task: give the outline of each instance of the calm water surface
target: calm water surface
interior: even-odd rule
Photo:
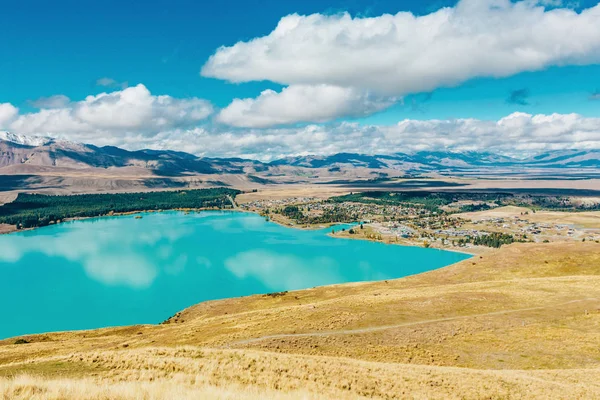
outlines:
[[[143,214],[143,220],[130,216],[93,219],[56,225],[36,230],[0,236],[0,339],[23,334],[161,322],[182,309],[202,301],[278,291],[292,290],[337,283],[396,278],[442,267],[466,259],[468,255],[437,250],[332,238],[325,235],[332,229],[305,231],[282,227],[253,214],[230,212],[205,212],[187,215],[177,212]]]

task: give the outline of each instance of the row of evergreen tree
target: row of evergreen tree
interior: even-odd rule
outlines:
[[[114,213],[122,213],[140,211],[180,209],[227,208],[232,205],[229,197],[234,198],[240,191],[227,188],[216,188],[214,189],[205,189],[178,191],[169,191],[138,193],[92,194],[60,196],[52,196],[37,194],[19,194],[15,201],[0,207],[0,223],[15,225],[19,228],[27,228],[43,226],[69,218],[102,216]]]
[[[358,220],[358,215],[354,213],[349,213],[341,207],[335,207],[331,209],[324,210],[323,214],[310,216],[305,214],[300,207],[293,205],[289,205],[280,210],[279,213],[295,221],[299,224],[318,224],[352,222]]]
[[[467,236],[466,238],[462,238],[458,240],[457,244],[461,246],[467,243],[471,243],[475,245],[481,246],[485,246],[495,248],[499,248],[503,245],[512,243],[517,241],[513,235],[504,233],[499,233],[495,232],[488,235],[479,236],[475,237]]]

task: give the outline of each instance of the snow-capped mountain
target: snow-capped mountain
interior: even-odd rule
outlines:
[[[217,169],[213,168],[213,163],[187,153],[168,151],[154,151],[150,150],[130,151],[110,146],[101,147],[68,141],[41,137],[31,137],[3,132],[0,135],[0,167],[11,167],[10,173],[22,171],[32,171],[31,167],[51,168],[56,167],[74,169],[135,167],[152,171],[155,175],[169,176],[189,174],[200,174],[221,172],[242,171],[236,166],[222,165]]]
[[[260,173],[263,177],[292,175],[297,176],[307,175],[306,170],[313,170],[307,174],[314,177],[352,176],[355,171],[362,171],[361,176],[386,174],[396,176],[407,174],[435,173],[452,174],[468,173],[499,174],[506,172],[548,171],[555,170],[583,169],[600,173],[600,150],[571,150],[551,151],[527,158],[521,159],[485,152],[425,151],[414,153],[399,153],[387,155],[372,155],[345,153],[322,156],[309,155],[283,158],[269,163],[241,159],[203,158],[183,152],[164,150],[146,150],[130,151],[111,146],[100,147],[45,137],[33,137],[0,131],[0,168],[10,166],[12,171],[19,170],[20,166],[57,167],[76,169],[137,167],[162,176],[226,173],[233,174],[251,174]]]
[[[268,165],[277,166],[285,165],[309,168],[356,168],[360,167],[374,169],[414,169],[422,171],[455,171],[498,168],[568,168],[585,167],[600,168],[600,150],[565,150],[543,153],[538,156],[524,159],[520,159],[486,152],[424,151],[413,153],[398,153],[390,155],[370,155],[343,153],[327,156],[311,156],[289,157],[272,162]]]
[[[6,131],[0,131],[0,140],[1,140],[24,146],[30,146],[34,147],[47,145],[55,140],[49,137],[33,136],[29,136],[17,134]]]

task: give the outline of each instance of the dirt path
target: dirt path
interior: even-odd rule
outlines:
[[[361,328],[344,330],[302,333],[294,334],[284,334],[268,335],[260,337],[238,341],[231,343],[224,347],[240,346],[260,342],[264,340],[275,339],[293,338],[314,337],[324,337],[334,335],[345,335],[360,334],[376,332],[397,328],[421,325],[433,323],[443,322],[489,316],[500,315],[539,310],[559,307],[571,304],[589,301],[600,301],[596,298],[585,298],[587,299],[574,300],[563,303],[545,306],[499,311],[486,313],[426,320],[391,325],[379,326],[367,328]]]
[[[234,199],[229,195],[227,195],[227,197],[230,201],[232,205],[233,209],[238,209],[238,206]]]

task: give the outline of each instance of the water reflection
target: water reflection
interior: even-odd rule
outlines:
[[[151,285],[159,274],[158,265],[164,265],[166,273],[175,274],[183,270],[187,261],[187,256],[174,254],[173,250],[177,241],[191,232],[191,228],[180,226],[166,229],[152,228],[141,231],[123,229],[123,221],[119,219],[107,219],[100,221],[90,221],[92,226],[87,225],[67,224],[63,226],[56,226],[22,234],[7,235],[0,240],[0,262],[17,263],[27,255],[33,253],[40,253],[48,257],[61,258],[72,263],[80,264],[89,277],[107,285],[124,285],[134,288],[144,288]]]
[[[339,282],[344,280],[338,273],[338,263],[330,257],[302,257],[289,254],[279,254],[275,252],[266,250],[252,250],[238,254],[224,261],[225,267],[237,277],[243,279],[250,277],[257,279],[266,287],[272,290],[290,290],[314,286],[316,281],[327,282]]]
[[[258,231],[262,233],[269,232],[276,232],[278,227],[274,225],[265,224],[265,221],[260,217],[254,216],[254,218],[248,218],[243,213],[241,218],[239,213],[224,213],[216,217],[211,219],[210,224],[212,230],[222,233],[231,234],[236,234],[252,232],[256,232]]]

